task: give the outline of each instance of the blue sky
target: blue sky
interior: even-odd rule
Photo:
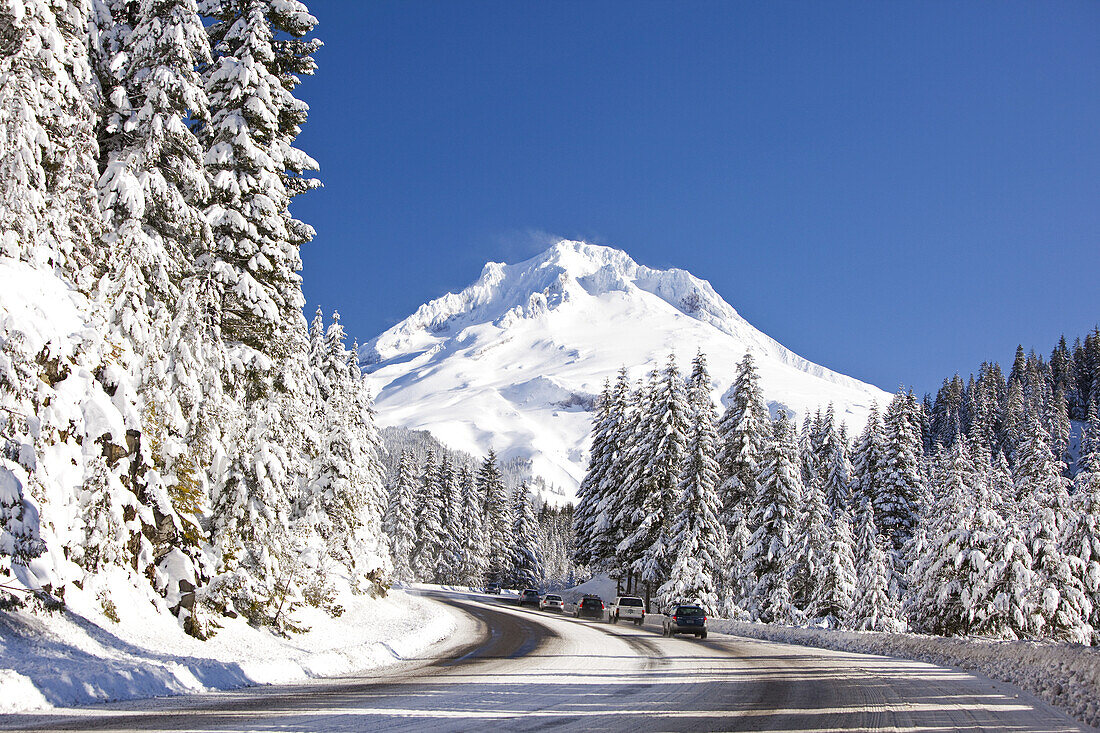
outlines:
[[[705,279],[756,327],[815,362],[893,390],[902,383],[933,392],[944,376],[972,371],[986,358],[1010,362],[1016,343],[1048,353],[1060,334],[1084,334],[1100,321],[1100,2],[944,2],[375,2],[315,0],[308,5],[320,22],[319,72],[300,88],[312,111],[299,144],[319,161],[325,188],[300,197],[293,210],[319,233],[303,251],[307,309],[339,310],[350,333],[364,342],[406,316],[421,303],[474,281],[486,260],[517,262],[543,249],[552,234],[620,247],[646,266],[684,268]]]

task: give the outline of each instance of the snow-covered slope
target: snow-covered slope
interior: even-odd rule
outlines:
[[[749,324],[706,282],[681,269],[657,270],[636,264],[623,250],[563,240],[536,257],[514,265],[487,263],[479,279],[460,293],[446,295],[421,306],[414,314],[365,345],[360,353],[373,385],[380,424],[428,430],[451,447],[483,455],[490,446],[505,457],[524,456],[532,460],[532,471],[572,493],[584,472],[591,406],[604,381],[625,365],[633,378],[642,376],[674,351],[685,369],[699,348],[707,354],[717,397],[724,397],[735,376],[736,364],[748,349],[756,358],[765,395],[773,411],[783,407],[800,416],[831,403],[850,428],[861,429],[872,401],[884,402],[888,397],[883,391],[805,360]]]

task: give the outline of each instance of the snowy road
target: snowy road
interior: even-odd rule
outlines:
[[[491,728],[525,730],[744,730],[767,731],[866,730],[916,731],[965,730],[1067,731],[1084,729],[1060,712],[1003,684],[920,663],[763,642],[712,633],[707,641],[662,638],[656,626],[636,627],[575,620],[524,610],[488,598],[440,593],[437,598],[469,614],[451,640],[434,648],[431,654],[385,672],[305,684],[0,717],[0,729],[72,730],[329,731],[452,731]]]

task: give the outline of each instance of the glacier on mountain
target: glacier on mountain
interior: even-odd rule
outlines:
[[[640,378],[674,351],[685,367],[699,349],[709,356],[716,398],[726,398],[738,362],[748,349],[756,359],[765,396],[773,413],[785,408],[798,419],[830,403],[852,431],[862,428],[872,402],[885,403],[889,396],[879,389],[805,360],[752,326],[706,282],[681,269],[658,270],[640,265],[619,249],[564,240],[535,257],[513,265],[489,262],[473,285],[423,304],[414,314],[364,345],[359,353],[376,397],[379,424],[429,430],[450,447],[482,455],[491,447],[505,458],[529,458],[532,472],[572,493],[584,473],[592,405],[604,382],[624,366],[632,378]]]

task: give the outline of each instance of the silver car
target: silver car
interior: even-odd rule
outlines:
[[[560,595],[552,594],[546,594],[541,598],[539,605],[540,610],[547,611],[555,611],[560,613],[564,613],[564,601]]]

